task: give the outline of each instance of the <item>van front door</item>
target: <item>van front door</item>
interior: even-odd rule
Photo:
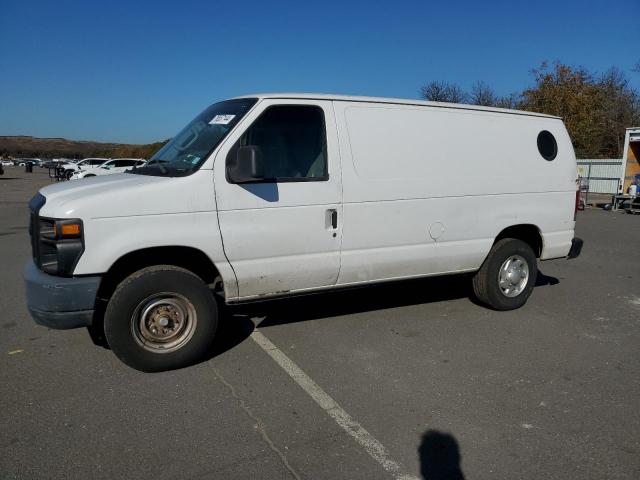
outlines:
[[[282,100],[266,99],[256,106],[229,137],[214,159],[214,177],[219,223],[226,256],[237,276],[239,297],[243,299],[331,286],[336,283],[340,265],[340,249],[342,234],[342,198],[340,162],[335,123],[331,101]],[[238,158],[238,151],[243,147],[251,147],[255,178],[235,178],[231,167]]]

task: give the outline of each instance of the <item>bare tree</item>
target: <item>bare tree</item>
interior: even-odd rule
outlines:
[[[420,90],[420,94],[423,99],[430,101],[454,103],[465,103],[467,99],[467,95],[458,85],[442,81],[433,81],[423,86]]]
[[[492,88],[489,85],[482,81],[478,81],[472,86],[472,91],[470,97],[470,103],[477,105],[486,106],[495,106],[498,100],[498,99]]]
[[[510,109],[518,109],[519,105],[521,101],[520,94],[513,93],[506,96],[498,97],[495,101],[494,106],[496,107]]]

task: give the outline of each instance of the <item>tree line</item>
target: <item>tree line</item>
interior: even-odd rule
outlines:
[[[466,91],[456,84],[442,81],[432,81],[420,88],[420,96],[429,101],[461,103],[522,110],[548,114],[562,117],[572,140],[577,158],[622,158],[626,128],[640,126],[640,92],[632,86],[626,74],[615,66],[601,74],[595,74],[582,67],[574,67],[561,63],[549,64],[544,62],[537,68],[532,70],[533,85],[518,92],[503,96],[498,95],[486,82],[479,81],[474,84],[470,91]],[[640,75],[640,60],[631,72]]]
[[[137,145],[129,145],[125,144],[117,146],[113,149],[104,152],[103,156],[110,158],[139,158],[148,159],[156,153],[160,148],[166,144],[169,140],[157,142],[151,144]]]
[[[69,140],[62,138],[40,138],[28,136],[0,136],[0,158],[63,158],[78,159],[90,157],[119,158],[141,158],[148,159],[165,144],[168,140],[147,144],[122,144]]]

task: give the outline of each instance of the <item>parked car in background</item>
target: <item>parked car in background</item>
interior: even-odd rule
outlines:
[[[28,163],[30,163],[34,166],[42,166],[43,162],[41,159],[37,158],[22,158],[14,160],[14,164],[18,166],[24,166]]]
[[[74,173],[82,169],[86,169],[100,166],[110,159],[104,158],[86,158],[76,162],[64,164],[61,168],[63,169],[63,174],[66,179],[70,179]]]
[[[0,163],[1,163],[3,167],[10,166],[14,166],[13,162],[8,160],[2,160]]]
[[[122,158],[118,159],[113,159],[96,166],[91,166],[83,167],[74,173],[69,179],[76,179],[120,173],[133,169],[135,167],[140,167],[146,164],[146,160],[141,159]]]
[[[66,160],[60,159],[51,159],[41,164],[41,167],[46,168],[55,168],[59,166],[60,166],[66,162]]]

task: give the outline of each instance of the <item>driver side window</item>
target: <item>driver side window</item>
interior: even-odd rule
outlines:
[[[239,146],[257,146],[261,154],[261,163],[263,163],[264,181],[328,181],[327,152],[324,114],[320,107],[305,105],[285,105],[268,107],[242,136],[229,154],[234,156]]]

